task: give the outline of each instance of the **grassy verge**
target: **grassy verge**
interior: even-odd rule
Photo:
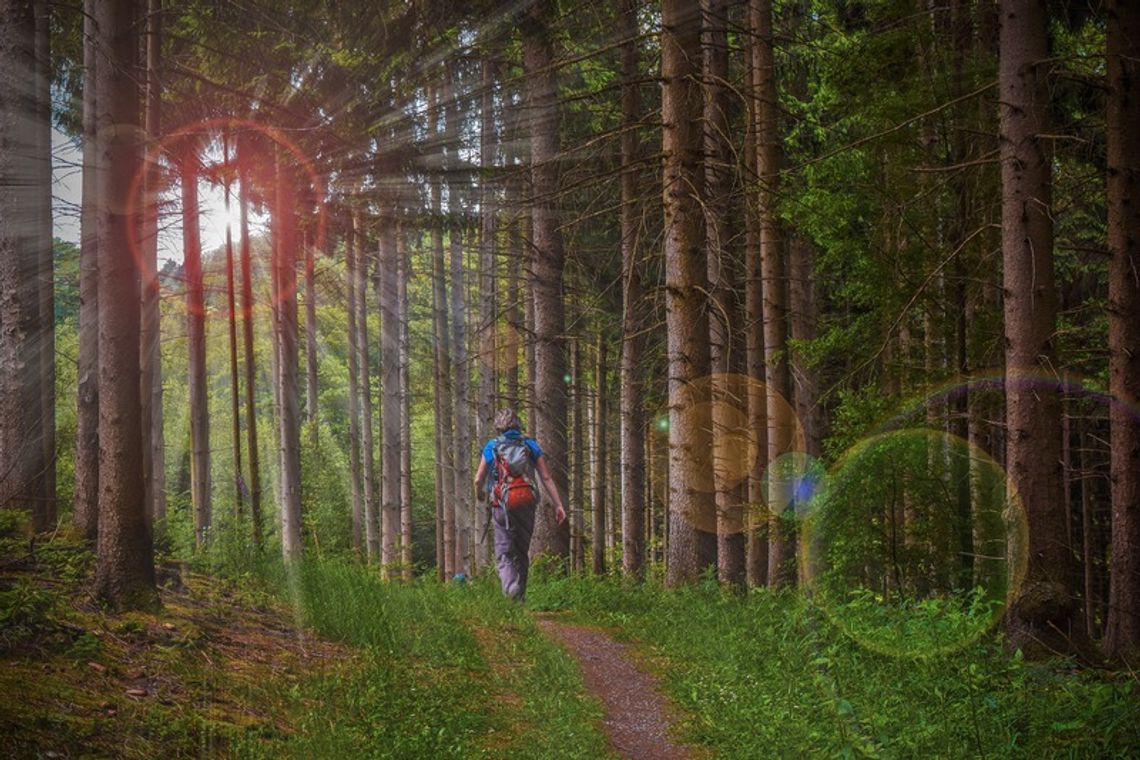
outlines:
[[[428,580],[408,586],[381,583],[372,572],[345,562],[312,563],[290,573],[278,567],[270,582],[290,598],[307,626],[364,653],[358,669],[318,679],[310,692],[317,706],[305,712],[298,735],[276,746],[251,746],[249,755],[305,757],[598,757],[604,755],[604,741],[597,727],[597,704],[585,696],[575,667],[561,650],[536,631],[530,619],[488,583],[442,585]]]
[[[718,757],[806,756],[957,757],[962,756],[1029,757],[1132,757],[1140,755],[1140,689],[1133,674],[1081,671],[1064,660],[1032,665],[1004,652],[992,636],[964,644],[958,650],[922,657],[892,655],[867,650],[850,639],[830,619],[796,593],[773,594],[763,590],[740,596],[710,586],[666,592],[654,584],[630,590],[614,580],[544,579],[528,591],[533,608],[558,609],[583,622],[616,626],[661,672],[666,690],[691,716],[683,728],[687,739],[713,748]]]

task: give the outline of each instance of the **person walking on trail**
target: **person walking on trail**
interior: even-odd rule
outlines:
[[[537,441],[522,435],[520,419],[513,409],[503,408],[495,416],[494,425],[500,434],[486,443],[473,481],[479,499],[490,496],[491,518],[494,528],[494,548],[503,594],[520,602],[524,601],[529,567],[529,547],[534,527],[536,510],[540,502],[535,475],[540,477],[545,491],[555,506],[555,518],[560,525],[565,519],[566,513],[546,460]],[[484,480],[489,477],[485,491]]]

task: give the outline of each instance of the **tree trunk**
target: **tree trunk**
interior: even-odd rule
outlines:
[[[41,448],[37,469],[37,499],[32,511],[33,529],[44,532],[55,526],[57,509],[55,367],[55,318],[52,213],[51,118],[51,52],[50,5],[44,0],[37,0],[34,5],[35,21],[34,56],[36,155],[36,180],[34,184],[37,266],[37,281],[40,336],[36,344],[39,363],[38,377],[40,430],[39,443]]]
[[[776,459],[791,449],[795,423],[791,413],[791,379],[788,362],[785,255],[775,205],[779,190],[779,141],[778,118],[779,110],[774,63],[772,9],[770,0],[759,0],[752,5],[754,33],[756,33],[755,70],[757,93],[757,172],[759,179],[760,247],[767,398],[767,461],[770,469]],[[770,515],[769,532],[768,583],[772,588],[794,582],[796,578],[794,527],[785,511],[791,501],[786,478],[771,477],[767,495]]]
[[[434,403],[436,455],[437,564],[440,580],[452,577],[455,571],[455,506],[453,490],[452,410],[450,348],[447,311],[446,275],[444,257],[442,221],[442,185],[438,173],[432,177],[430,190],[433,334],[435,338],[433,395]],[[429,86],[428,107],[429,134],[436,140],[440,96]]]
[[[542,447],[556,486],[564,494],[566,479],[566,430],[567,416],[566,361],[564,343],[564,306],[562,296],[564,254],[558,207],[560,122],[558,97],[552,65],[554,58],[551,25],[555,8],[547,4],[534,4],[525,11],[520,27],[530,120],[532,192],[532,281],[534,312],[535,374],[533,405],[533,430]],[[555,523],[553,510],[540,508],[536,515],[531,551],[532,556],[545,553],[566,559],[569,551],[569,525]]]
[[[396,236],[398,265],[399,269],[398,284],[397,320],[399,327],[399,392],[400,414],[400,490],[399,505],[401,526],[400,559],[404,581],[412,581],[412,561],[413,521],[411,483],[412,470],[411,457],[411,401],[408,285],[411,265],[404,229],[399,229]]]
[[[480,141],[480,159],[482,174],[480,181],[480,198],[481,232],[479,290],[480,294],[479,389],[476,430],[489,429],[494,414],[499,379],[503,369],[500,363],[501,342],[497,314],[496,241],[497,230],[496,185],[492,179],[495,163],[494,92],[497,64],[488,58],[482,61],[482,79]],[[478,544],[475,548],[475,571],[488,561],[491,553],[488,543],[487,510],[476,504],[474,530]]]
[[[358,375],[358,409],[360,417],[360,438],[363,491],[363,510],[366,559],[369,564],[378,560],[380,542],[378,516],[379,491],[377,487],[373,433],[373,423],[368,332],[367,285],[370,262],[372,258],[364,231],[360,209],[353,209],[352,220],[356,243],[356,250],[353,288],[355,292],[356,322],[356,367]]]
[[[712,408],[712,453],[713,485],[715,491],[718,577],[722,583],[737,584],[744,581],[744,548],[740,508],[733,491],[730,460],[735,454],[733,436],[736,415],[727,388],[731,342],[729,237],[729,200],[733,178],[730,164],[731,156],[728,113],[729,77],[728,42],[728,5],[726,0],[701,0],[704,19],[703,65],[704,97],[704,128],[706,196],[704,204],[708,254],[710,353]]]
[[[454,354],[454,491],[457,539],[456,556],[457,570],[470,574],[474,569],[472,524],[471,447],[469,419],[470,369],[468,358],[466,328],[466,314],[461,219],[458,203],[458,187],[452,185],[449,195],[454,206],[450,233],[451,325]]]
[[[95,0],[84,0],[83,158],[80,251],[80,285],[79,342],[75,462],[74,523],[79,533],[90,543],[96,541],[98,520],[98,478],[99,458],[98,435],[98,321],[97,207],[96,180],[98,169],[96,163],[95,95],[97,51],[96,47]]]
[[[263,534],[261,508],[261,484],[260,479],[255,380],[255,361],[253,335],[253,315],[251,244],[248,221],[248,211],[250,191],[249,177],[245,168],[243,142],[239,136],[238,147],[238,158],[240,189],[239,201],[240,251],[242,278],[242,301],[246,428],[250,475],[249,485],[253,544],[256,550],[260,551]]]
[[[592,486],[593,530],[594,536],[592,561],[594,575],[601,575],[605,574],[605,549],[609,544],[608,540],[603,546],[602,537],[612,535],[612,531],[608,529],[606,496],[607,422],[606,386],[607,366],[606,345],[604,332],[599,326],[595,350],[596,363],[594,369],[595,388],[594,401],[594,424],[592,432],[593,468]]]
[[[507,331],[504,349],[506,359],[505,363],[506,381],[506,404],[519,411],[521,405],[520,384],[520,363],[519,359],[520,339],[525,326],[519,306],[520,292],[520,263],[524,258],[521,230],[521,202],[517,179],[508,185],[509,194],[507,204],[511,218],[508,229],[507,274],[507,300],[506,311]],[[510,164],[513,168],[513,159]]]
[[[143,441],[140,407],[140,301],[133,296],[106,300],[99,309],[100,499],[95,586],[97,595],[117,609],[147,608],[157,605],[152,548],[143,483]],[[97,196],[104,200],[98,218],[99,293],[137,294],[140,287],[139,273],[127,233],[138,220],[128,212],[138,206],[130,196],[140,151],[137,128],[139,112],[136,82],[121,74],[134,68],[138,50],[137,3],[132,0],[104,0],[97,4],[96,17],[101,58],[97,66],[97,91],[98,175]]]
[[[402,380],[404,357],[403,353],[400,281],[402,275],[401,252],[396,241],[399,235],[395,219],[386,216],[381,223],[379,235],[379,260],[381,331],[381,389],[382,454],[381,463],[383,468],[381,510],[381,560],[385,577],[390,577],[391,570],[399,559],[397,538],[401,531],[399,520],[403,489],[401,436],[403,428],[403,403]]]
[[[304,253],[306,364],[306,417],[310,432],[312,446],[315,452],[319,445],[317,330],[316,305],[315,267],[316,241],[311,234],[306,236]]]
[[[231,393],[233,475],[235,492],[234,513],[236,518],[240,518],[244,510],[241,447],[241,428],[239,373],[237,347],[236,316],[235,270],[232,231],[229,224],[231,199],[231,176],[229,172],[229,148],[228,137],[223,147],[225,164],[227,170],[224,188],[224,201],[227,223],[225,235],[226,265]]]
[[[34,515],[38,509],[38,479],[41,474],[40,366],[37,351],[41,334],[38,276],[39,261],[36,201],[28,190],[40,182],[35,75],[35,17],[33,1],[0,3],[0,160],[0,304],[0,428],[0,507],[23,509]]]
[[[280,525],[283,556],[287,562],[300,561],[303,548],[301,535],[300,428],[297,375],[298,371],[298,323],[296,289],[296,224],[293,187],[295,173],[282,163],[278,147],[277,175],[274,222],[277,235],[274,265],[277,299],[277,323],[274,331],[278,344],[277,384],[279,389],[280,451],[281,474]]]
[[[570,511],[571,531],[570,546],[571,570],[576,572],[584,569],[584,518],[583,514],[584,494],[584,428],[583,421],[585,406],[583,387],[580,341],[579,336],[571,336],[570,341],[570,369],[572,398],[570,407],[571,427],[571,447],[568,453],[568,463],[570,470]]]
[[[1033,379],[1051,373],[1056,364],[1052,337],[1056,327],[1057,299],[1054,277],[1050,157],[1038,135],[1048,133],[1048,95],[1045,65],[1047,50],[1047,14],[1043,0],[1003,0],[1000,48],[999,99],[1001,104],[1002,232],[1008,446],[1006,469],[1023,502],[1028,522],[1028,547],[1011,546],[1011,552],[1027,551],[1028,561],[1025,580],[1008,613],[1009,647],[1031,647],[1037,653],[1069,650],[1075,616],[1072,557],[1066,542],[1060,468],[1060,414],[1057,392]]]
[[[1107,118],[1108,162],[1108,238],[1112,256],[1109,281],[1109,330],[1110,392],[1114,400],[1110,410],[1112,509],[1111,571],[1105,649],[1110,656],[1125,658],[1140,653],[1140,420],[1127,403],[1140,398],[1140,281],[1140,155],[1140,85],[1140,8],[1133,2],[1114,0],[1108,3],[1107,52],[1108,105]]]
[[[748,412],[749,444],[755,443],[756,451],[748,477],[748,505],[746,513],[746,579],[751,587],[765,586],[768,580],[768,514],[764,492],[763,475],[767,458],[767,405],[764,337],[760,215],[758,187],[753,177],[757,170],[758,140],[758,126],[762,107],[757,89],[762,78],[759,69],[762,63],[770,67],[772,59],[770,47],[764,55],[760,49],[763,43],[758,36],[760,20],[758,14],[759,2],[751,0],[747,10],[752,42],[749,46],[748,77],[749,96],[744,158],[749,190],[746,195],[745,288],[745,343],[748,384]]]
[[[622,0],[620,27],[623,40],[621,71],[623,133],[621,140],[621,198],[620,227],[622,262],[622,334],[620,363],[621,467],[621,508],[623,551],[623,571],[626,576],[640,580],[644,577],[646,557],[646,499],[645,416],[642,403],[643,387],[638,369],[644,349],[644,340],[640,334],[643,290],[640,265],[638,261],[637,172],[635,165],[639,152],[639,137],[635,125],[641,118],[638,59],[638,0]]]
[[[165,469],[163,394],[161,355],[161,318],[157,252],[159,196],[162,180],[157,158],[149,156],[144,169],[143,214],[140,238],[143,283],[142,294],[141,359],[142,387],[141,391],[144,447],[144,474],[148,515],[153,522],[158,537],[165,532],[167,504]],[[146,20],[146,75],[145,130],[151,145],[157,144],[161,133],[161,76],[162,0],[148,0]]]
[[[363,557],[368,550],[364,541],[364,506],[361,462],[360,395],[358,364],[358,311],[356,305],[356,273],[357,267],[356,234],[350,217],[345,220],[345,251],[346,259],[345,282],[347,318],[348,387],[349,445],[352,510],[352,531],[353,549]]]
[[[186,287],[186,324],[188,363],[188,379],[191,449],[191,502],[194,513],[195,547],[202,548],[207,541],[212,518],[211,507],[208,389],[206,384],[205,327],[205,307],[199,223],[198,190],[198,165],[197,144],[186,144],[186,153],[179,165],[182,204],[184,272]]]
[[[670,536],[666,584],[672,586],[695,582],[706,567],[716,563],[715,498],[708,487],[711,444],[708,384],[696,385],[696,381],[709,375],[709,321],[704,305],[708,289],[706,249],[704,244],[701,189],[705,183],[701,161],[703,137],[701,128],[702,92],[700,83],[701,19],[700,8],[682,0],[662,0],[662,112],[663,126],[667,352],[668,362]]]

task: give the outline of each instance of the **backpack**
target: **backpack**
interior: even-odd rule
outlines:
[[[491,492],[492,504],[510,510],[533,506],[537,503],[537,495],[532,480],[534,467],[531,450],[522,437],[498,436],[493,447],[494,455],[495,479]]]

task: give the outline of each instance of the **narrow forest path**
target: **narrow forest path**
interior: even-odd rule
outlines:
[[[579,663],[587,689],[602,702],[604,711],[603,728],[614,750],[621,756],[635,760],[680,760],[696,757],[693,748],[675,743],[670,736],[672,706],[660,692],[654,677],[636,666],[627,646],[615,640],[600,630],[587,626],[567,623],[548,617],[539,617],[537,623],[542,630],[565,647],[569,654]]]

